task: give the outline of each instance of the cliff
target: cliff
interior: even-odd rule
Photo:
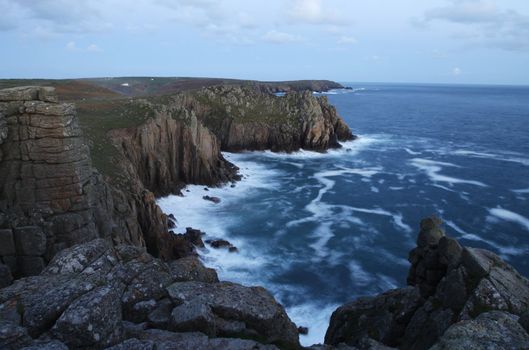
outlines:
[[[529,281],[491,251],[461,246],[457,241],[445,235],[439,219],[429,218],[422,221],[416,248],[410,252],[409,260],[411,264],[408,279],[408,287],[389,291],[378,296],[362,298],[340,307],[333,313],[325,338],[325,343],[331,345],[342,343],[360,347],[364,344],[377,344],[412,350],[471,349],[529,349]]]
[[[231,151],[250,150],[295,151],[301,148],[322,151],[340,146],[338,141],[351,140],[355,138],[346,124],[338,115],[335,108],[328,101],[326,97],[316,97],[310,91],[294,92],[289,92],[285,96],[279,97],[254,87],[226,86],[217,86],[190,93],[182,94],[171,97],[167,104],[173,108],[174,113],[179,114],[190,111],[212,131],[220,141],[222,150]]]

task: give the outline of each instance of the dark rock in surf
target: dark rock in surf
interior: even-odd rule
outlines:
[[[298,327],[298,330],[299,334],[303,335],[307,335],[309,332],[309,331],[308,327],[305,327],[302,326]]]
[[[202,197],[203,199],[214,203],[217,204],[221,202],[221,199],[217,197],[213,196],[207,196],[207,195]]]

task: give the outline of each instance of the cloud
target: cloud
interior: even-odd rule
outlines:
[[[452,70],[452,75],[455,76],[459,76],[463,73],[461,69],[458,67],[454,67]]]
[[[415,23],[422,26],[439,22],[450,23],[460,27],[454,37],[464,40],[468,46],[493,47],[513,51],[522,51],[529,50],[529,16],[510,9],[503,9],[497,6],[496,2],[489,0],[448,0],[447,5],[431,9],[425,12],[423,18]]]
[[[274,30],[272,30],[267,32],[267,33],[263,35],[262,39],[267,42],[279,44],[285,44],[289,43],[298,42],[302,40],[302,38],[298,37],[298,36],[283,32],[281,32]]]
[[[357,43],[357,39],[355,37],[351,36],[342,36],[338,38],[338,44],[349,45],[355,44]]]
[[[66,50],[73,52],[91,52],[93,53],[98,52],[102,52],[103,50],[95,44],[91,44],[85,47],[78,47],[75,41],[70,41],[65,45]]]
[[[324,7],[322,0],[295,0],[292,6],[288,12],[290,19],[296,22],[300,22],[310,24],[339,26],[346,25],[347,21],[341,16],[340,16],[336,10],[330,8]]]

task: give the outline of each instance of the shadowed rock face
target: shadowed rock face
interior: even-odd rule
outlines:
[[[435,344],[434,349],[528,348],[529,336],[524,329],[526,315],[525,311],[529,309],[529,282],[495,254],[486,250],[463,247],[455,240],[446,236],[441,226],[441,221],[435,218],[422,220],[416,248],[411,251],[409,259],[412,265],[409,272],[408,281],[409,287],[391,291],[375,297],[363,298],[340,307],[333,313],[325,339],[326,344],[336,345],[341,342],[357,346],[367,337],[390,346],[415,350],[428,349]],[[509,332],[504,333],[501,327],[510,328]],[[521,314],[521,321],[516,322]]]
[[[243,336],[247,339],[257,339],[261,342],[282,344],[294,349],[299,347],[297,330],[282,308],[264,288],[251,288],[231,283],[218,282],[215,271],[204,267],[197,258],[190,257],[167,264],[151,256],[142,248],[120,245],[115,247],[103,238],[62,250],[50,263],[41,275],[20,279],[10,286],[0,290],[0,349],[17,349],[27,346],[47,346],[98,349],[115,346],[114,349],[144,348],[149,349],[278,349],[272,345],[266,345],[250,340],[220,338],[224,336]],[[211,339],[207,335],[219,338]]]

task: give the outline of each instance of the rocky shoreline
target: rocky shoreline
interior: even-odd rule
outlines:
[[[326,99],[307,92],[292,91],[280,98],[255,86],[214,86],[148,100],[132,101],[131,105],[150,116],[138,125],[111,129],[108,134],[120,156],[115,159],[121,173],[115,177],[104,176],[93,167],[89,149],[81,132],[74,104],[60,102],[53,88],[23,87],[0,90],[0,305],[0,349],[299,349],[299,328],[290,320],[283,307],[263,288],[243,286],[218,280],[216,272],[203,266],[195,252],[195,246],[203,245],[200,231],[189,228],[182,234],[174,234],[169,230],[176,225],[156,204],[156,196],[179,192],[186,183],[213,186],[238,180],[237,168],[222,157],[221,151],[257,150],[292,151],[304,148],[320,151],[339,146],[338,141],[354,139],[354,135]],[[315,345],[310,349],[474,349],[489,348],[520,349],[529,348],[529,282],[492,252],[460,246],[457,241],[446,236],[438,219],[430,218],[422,221],[416,247],[410,254],[409,286],[372,297],[362,298],[340,307],[333,314],[323,345]],[[211,243],[229,248],[229,241]]]

